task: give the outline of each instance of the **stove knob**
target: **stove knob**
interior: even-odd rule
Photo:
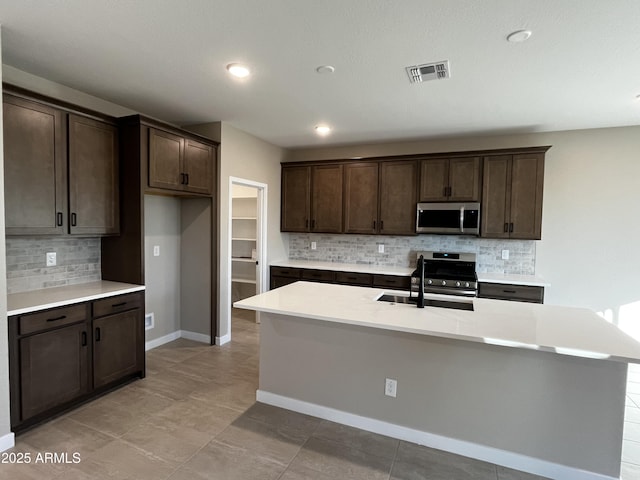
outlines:
[[[446,286],[446,281],[444,280],[442,280],[442,286]]]
[[[456,283],[456,287],[460,287],[461,285],[461,284],[458,280]]]
[[[430,285],[432,285],[433,282],[430,278],[428,281],[427,279],[427,284]]]

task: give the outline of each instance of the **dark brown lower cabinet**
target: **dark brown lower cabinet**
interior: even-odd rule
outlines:
[[[93,320],[94,342],[94,360],[93,364],[94,388],[98,388],[140,370],[140,353],[137,347],[139,340],[139,333],[137,325],[140,314],[139,310],[133,310],[117,314]]]
[[[300,280],[307,281],[325,283],[334,283],[346,285],[374,287],[408,291],[410,287],[410,276],[385,275],[336,271],[271,266],[270,271],[271,280],[269,288],[273,289],[293,283]]]
[[[143,317],[144,293],[140,292],[21,315],[9,317],[9,351],[11,414],[11,427],[14,432],[18,432],[48,419],[55,415],[135,377],[145,377],[144,352],[144,321]]]
[[[20,409],[22,418],[30,418],[52,408],[80,397],[89,391],[89,370],[90,358],[87,338],[88,324],[84,322],[29,336],[19,340],[20,360],[20,388],[21,392]]]
[[[540,286],[519,285],[481,282],[479,282],[478,298],[485,298],[533,303],[544,303],[544,287]]]

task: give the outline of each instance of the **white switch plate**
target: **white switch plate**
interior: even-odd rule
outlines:
[[[384,244],[378,244],[378,253],[384,253]]]
[[[508,260],[509,258],[509,250],[502,250],[502,259],[504,260]]]
[[[56,266],[57,262],[57,256],[56,252],[47,252],[46,255],[46,266]]]
[[[316,250],[317,248],[317,244],[314,240],[312,243],[311,241],[311,250]]]
[[[385,395],[388,396],[395,398],[397,393],[397,380],[388,378],[386,378],[385,381]]]
[[[160,256],[160,247],[159,245],[155,245],[153,248],[153,256]]]

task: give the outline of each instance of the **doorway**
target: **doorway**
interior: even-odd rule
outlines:
[[[249,180],[234,177],[230,177],[229,194],[229,283],[228,288],[230,305],[227,331],[231,336],[233,328],[233,318],[237,317],[243,321],[259,322],[259,314],[244,310],[237,310],[232,307],[233,303],[240,300],[266,291],[267,282],[266,255],[267,234],[266,221],[266,213],[267,185]]]

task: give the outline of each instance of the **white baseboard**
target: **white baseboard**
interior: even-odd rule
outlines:
[[[147,351],[158,347],[162,345],[170,342],[180,338],[180,331],[174,331],[174,332],[153,340],[147,341],[145,344],[145,351]]]
[[[159,338],[145,342],[145,351],[151,350],[165,344],[175,340],[179,338],[183,338],[194,341],[210,344],[211,337],[208,335],[198,333],[184,330],[178,330]]]
[[[222,345],[223,345],[231,341],[231,335],[229,334],[227,334],[221,337],[215,337],[215,344],[219,346]]]
[[[15,445],[15,436],[13,432],[9,432],[11,433],[6,434],[1,437],[0,438],[0,452],[2,452],[14,447]]]
[[[256,393],[257,401],[301,413],[398,439],[488,462],[533,474],[559,480],[619,480],[618,477],[613,477],[579,469],[507,451],[450,438],[378,420],[283,396],[261,390]]]
[[[190,340],[203,343],[210,344],[211,336],[195,332],[188,331],[184,330],[180,330],[180,337]]]

